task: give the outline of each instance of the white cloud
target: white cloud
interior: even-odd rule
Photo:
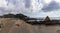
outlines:
[[[0,7],[7,7],[7,2],[4,0],[0,0]]]
[[[7,8],[11,9],[15,9],[15,6],[11,3],[9,3],[7,7]]]
[[[43,0],[43,2],[48,4],[53,0]]]
[[[59,3],[60,3],[60,0],[54,0]]]

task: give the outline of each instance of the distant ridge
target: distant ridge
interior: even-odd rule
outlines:
[[[23,18],[28,17],[22,14],[15,14],[17,15],[11,14],[6,14],[2,16],[0,16],[0,18],[14,18],[25,19]]]

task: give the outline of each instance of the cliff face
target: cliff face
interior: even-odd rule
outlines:
[[[60,31],[60,26],[59,25],[51,26],[39,25],[33,25],[26,23],[25,22],[25,21],[19,19],[9,18],[0,18],[0,33],[56,33]]]

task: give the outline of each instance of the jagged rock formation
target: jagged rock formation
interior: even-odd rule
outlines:
[[[47,16],[44,21],[50,21],[50,18]]]

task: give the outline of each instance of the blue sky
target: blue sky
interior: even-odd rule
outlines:
[[[21,13],[30,17],[38,17],[36,18],[41,17],[47,17],[45,16],[54,17],[60,17],[60,0],[0,0],[0,15],[8,14],[9,13],[16,14]],[[33,7],[33,8],[32,9],[32,7]]]

